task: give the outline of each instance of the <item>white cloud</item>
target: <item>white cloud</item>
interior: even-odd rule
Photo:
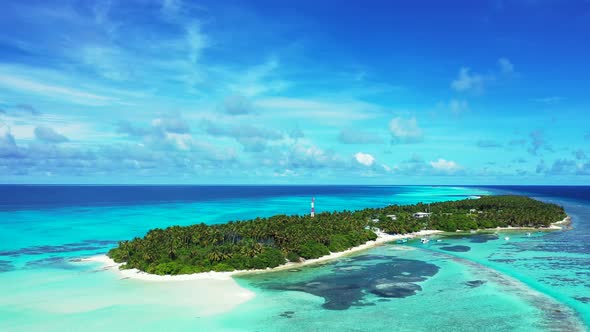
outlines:
[[[12,134],[11,129],[9,125],[4,122],[0,119],[0,137],[4,137],[10,134],[11,136]]]
[[[315,161],[318,161],[323,162],[328,160],[329,158],[324,150],[314,145],[313,145],[296,144],[293,148],[294,152],[295,151],[302,156],[309,158]]]
[[[175,147],[179,150],[182,150],[187,151],[191,149],[194,141],[191,135],[186,134],[170,133],[166,133],[166,137],[169,142],[173,143]]]
[[[2,119],[5,124],[11,128],[12,133],[17,140],[30,140],[35,139],[35,128],[39,126],[54,128],[61,134],[75,140],[73,143],[79,143],[83,141],[85,144],[92,143],[102,143],[106,140],[112,139],[118,137],[118,134],[101,130],[97,123],[88,121],[80,118],[74,115],[69,116],[50,114],[45,113],[39,116],[33,117],[19,117],[8,115]]]
[[[0,125],[0,157],[12,157],[19,156],[19,149],[14,138],[10,132],[10,128]]]
[[[502,73],[505,74],[510,74],[514,72],[514,65],[506,58],[503,57],[498,59],[498,64]]]
[[[492,70],[486,75],[479,74],[471,71],[470,67],[461,67],[457,78],[450,83],[453,90],[460,92],[470,92],[479,93],[483,92],[486,83],[497,80],[500,76],[500,74],[505,75],[508,77],[515,72],[513,63],[508,59],[504,57],[498,58],[497,64],[500,70]]]
[[[53,129],[49,127],[40,126],[35,128],[34,133],[37,139],[38,139],[45,142],[54,143],[61,143],[69,141],[69,139],[65,136],[57,132]]]
[[[451,82],[451,87],[455,90],[460,92],[469,91],[479,92],[483,91],[484,82],[485,80],[483,76],[479,74],[471,72],[470,68],[466,67],[462,67],[459,72],[458,78]]]
[[[435,170],[446,173],[453,173],[462,169],[460,165],[453,161],[448,161],[444,159],[440,158],[436,161],[431,161],[430,164]]]
[[[448,107],[453,114],[458,115],[466,112],[469,111],[469,106],[467,101],[463,100],[452,99],[449,103]]]
[[[97,74],[109,79],[117,81],[127,80],[131,78],[131,73],[130,68],[132,68],[131,64],[127,63],[125,54],[120,50],[116,48],[93,45],[93,46],[82,47],[78,54],[72,54],[82,63],[90,68],[93,68]]]
[[[354,155],[354,156],[357,162],[363,165],[367,166],[371,166],[374,164],[375,160],[375,158],[370,154],[359,152]]]
[[[339,142],[345,144],[374,144],[381,143],[384,141],[378,135],[371,131],[366,131],[354,128],[345,128],[340,131],[338,138]]]
[[[260,96],[269,93],[276,93],[287,89],[291,83],[279,78],[280,62],[274,57],[258,65],[250,67],[243,71],[236,73],[235,70],[221,70],[221,73],[225,75],[227,80],[230,82],[227,86],[228,90],[235,94],[239,94],[248,97]]]
[[[326,151],[318,147],[309,141],[304,140],[300,140],[294,144],[287,143],[287,146],[274,146],[269,152],[269,157],[273,161],[270,163],[275,163],[282,168],[299,171],[300,170],[335,169],[343,167],[343,164],[338,156],[333,153],[333,151]]]
[[[56,85],[51,85],[9,75],[0,75],[0,85],[15,90],[22,90],[33,93],[50,97],[54,97],[58,96],[66,98],[75,103],[91,105],[99,105],[114,101],[112,97],[103,96],[75,89]]]
[[[240,95],[233,95],[226,97],[221,107],[224,112],[230,115],[241,115],[245,114],[252,113],[253,109],[252,105],[248,99]]]
[[[390,120],[389,127],[394,143],[415,143],[423,141],[423,131],[418,126],[416,118],[414,117],[407,119],[397,117]]]
[[[276,171],[275,173],[274,171],[274,176],[277,177],[287,177],[298,176],[298,173],[290,169],[285,169],[284,171],[280,172]]]
[[[189,60],[194,64],[196,64],[200,58],[203,49],[205,49],[209,44],[208,38],[201,32],[201,28],[199,24],[193,23],[187,27],[186,32],[186,40],[189,52]]]
[[[548,105],[554,105],[558,104],[564,100],[564,98],[563,97],[555,96],[549,96],[551,97],[537,98],[530,99],[533,101],[538,103],[542,103]]]
[[[159,116],[161,117],[152,120],[152,125],[154,128],[158,128],[164,131],[169,133],[184,134],[190,133],[191,131],[190,127],[186,121],[180,114],[167,114]]]
[[[357,100],[331,100],[282,97],[269,97],[257,99],[253,105],[262,110],[272,111],[274,116],[278,111],[284,117],[303,118],[311,121],[326,120],[331,124],[338,122],[346,122],[367,119],[376,117],[381,108],[376,105]]]

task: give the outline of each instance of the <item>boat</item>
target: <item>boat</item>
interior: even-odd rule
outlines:
[[[511,239],[507,236],[503,239],[507,240]]]
[[[529,233],[528,231],[526,235],[528,236],[526,237],[528,237],[532,236],[531,235],[530,231]]]
[[[436,242],[442,242],[442,239],[437,239]]]
[[[421,241],[421,243],[425,244],[429,242],[430,240],[427,238],[422,238]]]

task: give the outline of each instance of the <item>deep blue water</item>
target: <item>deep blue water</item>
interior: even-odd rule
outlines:
[[[509,186],[480,186],[480,188],[488,188],[500,193],[509,193],[529,195],[540,198],[557,198],[580,201],[586,202],[590,202],[590,186],[530,186],[513,185]]]
[[[307,197],[355,194],[367,194],[380,195],[391,190],[392,186],[354,186],[344,185],[322,186],[270,186],[260,185],[238,186],[226,185],[180,186],[156,185],[127,186],[111,185],[107,186],[79,185],[0,185],[0,210],[36,209],[81,206],[141,205],[159,203],[184,203],[243,198],[252,199],[261,198],[303,196]],[[413,187],[395,186],[395,193],[410,192]]]
[[[182,202],[193,202],[224,199],[241,198],[256,198],[288,196],[339,195],[366,193],[379,194],[395,188],[396,193],[412,192],[417,186],[383,186],[337,185],[320,186],[300,185],[296,186],[282,185],[201,185],[172,186],[164,185],[141,185],[137,186],[127,185],[110,185],[106,186],[94,185],[0,185],[0,208],[5,209],[34,208],[45,208],[77,206],[125,205]],[[533,194],[538,197],[557,197],[585,201],[590,201],[590,186],[461,186],[465,187],[488,188],[496,192],[500,191],[508,193]],[[433,186],[442,188],[457,186]]]
[[[149,315],[157,325],[173,320],[177,330],[190,330],[206,322],[194,322],[195,313],[173,316],[187,308],[180,304],[175,307],[165,300],[167,291],[158,292],[154,285],[126,284],[102,270],[73,264],[70,259],[105,253],[120,240],[142,236],[151,228],[202,223],[212,224],[277,214],[309,214],[310,197],[316,196],[316,211],[351,210],[395,204],[442,201],[491,194],[521,194],[562,205],[573,220],[574,229],[531,236],[509,234],[511,241],[504,241],[504,234],[448,237],[439,245],[409,244],[417,250],[397,251],[395,245],[378,248],[351,260],[341,260],[325,267],[308,267],[300,274],[285,272],[280,284],[255,279],[249,280],[258,294],[257,299],[213,321],[210,330],[244,329],[244,322],[266,329],[278,317],[285,320],[284,325],[276,325],[275,330],[289,330],[295,320],[299,329],[322,330],[321,320],[331,327],[340,326],[345,330],[355,330],[359,320],[373,316],[385,318],[372,320],[366,329],[383,330],[392,313],[399,313],[395,323],[404,323],[402,330],[448,329],[471,331],[474,324],[485,321],[500,330],[555,330],[544,325],[548,322],[562,328],[557,314],[567,311],[568,320],[580,318],[590,327],[590,186],[232,186],[64,186],[0,185],[0,330],[20,331],[41,330],[54,331],[77,330],[90,324],[89,330],[103,331],[105,321],[133,329]],[[424,310],[431,310],[432,320],[425,322],[405,318],[418,316]],[[147,322],[140,329],[159,330],[164,328]],[[390,270],[400,264],[406,267],[401,276]],[[66,312],[81,312],[81,317],[53,310],[56,305]],[[526,287],[515,286],[503,276],[523,282]],[[152,307],[142,304],[156,298],[163,299]],[[421,272],[435,264],[440,270]],[[455,296],[455,303],[445,304],[449,296]],[[335,285],[341,288],[322,288],[317,285]],[[136,291],[133,296],[116,296]],[[531,290],[542,293],[541,297],[533,294]],[[138,302],[131,305],[128,298]]]

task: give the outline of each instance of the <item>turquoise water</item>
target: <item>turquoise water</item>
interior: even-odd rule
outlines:
[[[236,197],[142,204],[65,204],[59,207],[31,206],[0,210],[0,331],[88,331],[121,330],[133,331],[220,330],[234,331],[323,330],[361,331],[384,330],[417,331],[433,329],[445,331],[520,331],[585,330],[590,324],[590,257],[587,240],[590,204],[557,199],[573,217],[575,229],[571,231],[528,235],[511,233],[508,241],[504,240],[505,235],[444,237],[441,242],[431,241],[427,246],[414,241],[404,246],[389,244],[329,263],[290,271],[269,273],[237,278],[239,285],[256,293],[253,299],[223,312],[210,313],[207,306],[197,305],[190,299],[202,296],[197,288],[191,291],[190,284],[154,283],[125,279],[94,264],[72,263],[70,259],[103,253],[116,244],[117,240],[143,235],[148,229],[178,224],[185,225],[197,222],[214,223],[280,213],[308,213],[310,197],[299,190],[298,194],[261,195],[254,198]],[[326,211],[464,198],[494,192],[498,189],[447,187],[362,187],[316,195],[316,210]]]
[[[259,291],[260,295],[247,305],[242,306],[228,317],[221,317],[216,328],[229,327],[239,330],[245,324],[254,330],[283,331],[305,330],[310,331],[333,330],[356,331],[388,330],[395,326],[395,331],[420,331],[433,329],[460,331],[540,331],[558,329],[573,331],[579,328],[579,324],[572,310],[512,279],[480,265],[456,259],[451,256],[417,248],[413,250],[400,250],[399,246],[390,244],[362,254],[318,267],[296,272],[282,272],[271,275],[248,277],[241,280],[243,285]],[[428,265],[436,267],[438,271],[428,277]],[[560,310],[557,325],[552,314]],[[326,307],[332,300],[341,303]],[[284,291],[298,287],[297,291]]]

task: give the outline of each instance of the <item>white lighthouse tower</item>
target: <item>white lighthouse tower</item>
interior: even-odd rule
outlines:
[[[310,216],[313,218],[315,215],[315,209],[314,205],[315,201],[315,197],[312,197],[311,204],[311,211]]]

